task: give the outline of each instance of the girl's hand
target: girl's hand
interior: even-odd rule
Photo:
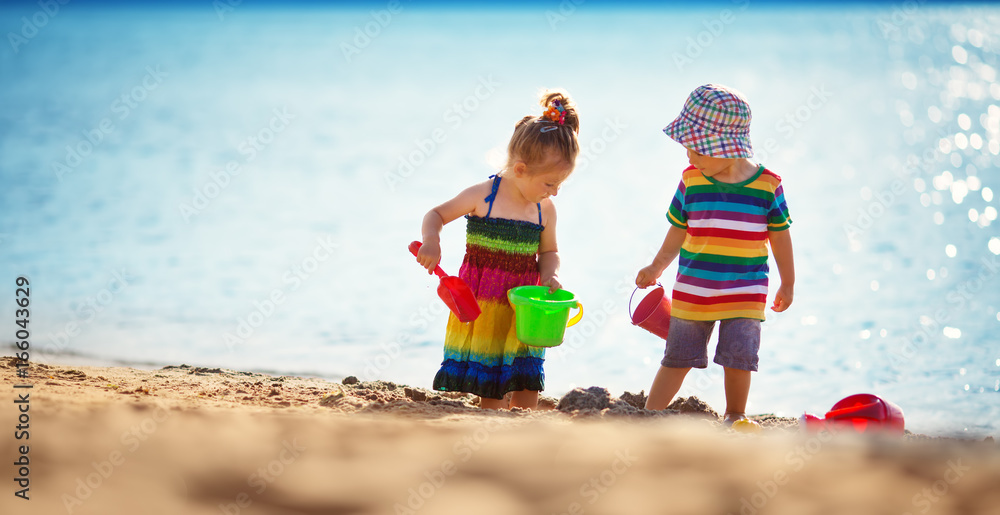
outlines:
[[[441,258],[441,251],[439,241],[424,241],[418,251],[416,258],[418,262],[427,269],[429,274],[432,274],[439,263]]]
[[[783,283],[777,291],[771,309],[776,312],[781,312],[786,310],[791,304],[793,300],[793,287]]]
[[[559,289],[562,289],[562,285],[555,276],[553,276],[544,281],[540,282],[542,286],[549,286],[549,290],[548,293],[552,293]]]
[[[661,276],[663,269],[661,269],[655,265],[651,264],[639,271],[636,278],[636,285],[640,288],[644,288],[656,284],[657,279]]]

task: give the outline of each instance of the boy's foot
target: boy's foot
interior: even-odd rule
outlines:
[[[745,413],[726,413],[723,421],[723,425],[727,427],[731,427],[736,421],[743,420],[747,420]]]
[[[727,413],[722,424],[738,432],[745,433],[758,433],[762,430],[762,426],[757,422],[749,418],[743,413]]]

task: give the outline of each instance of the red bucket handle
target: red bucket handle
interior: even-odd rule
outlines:
[[[628,309],[629,316],[629,320],[633,322],[633,325],[636,325],[633,320],[633,312],[631,306],[635,294],[640,288],[637,286],[630,297]],[[658,287],[662,287],[661,283],[657,282],[655,285]]]

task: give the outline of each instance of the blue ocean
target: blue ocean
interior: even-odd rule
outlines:
[[[662,133],[695,86],[722,83],[744,92],[753,109],[752,137],[757,159],[782,177],[791,216],[797,279],[793,306],[782,314],[769,313],[747,411],[782,415],[823,414],[842,396],[873,392],[901,406],[912,432],[980,436],[1000,431],[1000,80],[1000,7],[919,2],[799,6],[738,0],[680,7],[564,1],[506,7],[408,2],[284,6],[225,1],[156,6],[27,3],[0,9],[4,40],[0,47],[0,305],[4,347],[15,353],[15,280],[30,280],[31,357],[39,362],[157,367],[177,363],[339,379],[349,375],[428,387],[440,363],[447,310],[436,294],[437,283],[406,252],[427,210],[498,171],[515,121],[540,111],[536,98],[542,88],[565,87],[580,105],[582,152],[575,171],[558,196],[561,281],[584,304],[584,317],[546,357],[546,394],[557,397],[577,386],[605,386],[615,395],[649,389],[664,343],[629,321],[635,273],[651,260],[669,225],[664,215],[686,162],[683,149]],[[691,373],[680,395],[696,395],[719,409],[725,405],[720,367]],[[464,222],[458,219],[443,231],[443,270],[456,274],[464,253]],[[661,278],[671,285],[676,263]]]

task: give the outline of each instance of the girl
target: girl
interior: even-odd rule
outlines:
[[[506,408],[505,395],[512,391],[508,407],[535,408],[544,383],[543,362],[545,349],[523,345],[516,337],[513,311],[507,299],[507,290],[518,286],[542,284],[553,291],[562,287],[557,277],[559,265],[556,240],[556,210],[551,199],[572,171],[579,151],[578,139],[579,121],[574,104],[564,90],[546,90],[539,101],[545,109],[540,116],[526,116],[516,123],[508,148],[506,165],[498,174],[461,192],[454,198],[430,210],[423,219],[422,230],[423,241],[416,260],[431,273],[440,261],[440,234],[442,226],[463,215],[467,218],[467,251],[458,275],[474,292],[483,313],[474,321],[462,324],[454,314],[450,314],[446,332],[444,360],[433,382],[433,389],[473,393],[480,397],[480,407],[490,409]]]

